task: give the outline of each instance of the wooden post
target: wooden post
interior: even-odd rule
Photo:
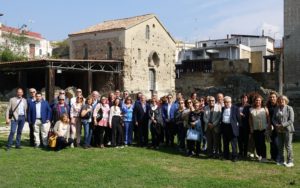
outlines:
[[[267,58],[264,58],[264,73],[267,73],[268,63]]]
[[[87,73],[87,88],[88,94],[91,94],[92,92],[93,80],[92,71],[88,70]]]
[[[46,82],[46,86],[45,90],[46,94],[46,99],[50,102],[54,99],[55,89],[55,69],[51,67],[50,67],[46,69],[46,75],[45,73],[46,79],[45,77]]]
[[[279,62],[278,63],[278,80],[279,84],[278,84],[279,86],[278,91],[279,89],[279,94],[281,94],[282,96],[283,92],[283,85],[284,79],[283,75],[284,77],[283,72],[284,72],[283,69],[283,62],[284,64],[283,54],[281,53]]]
[[[19,71],[18,74],[18,87],[21,87],[24,91],[25,92],[26,92],[27,82],[27,73],[23,71]],[[24,93],[25,95],[26,97],[26,93]]]

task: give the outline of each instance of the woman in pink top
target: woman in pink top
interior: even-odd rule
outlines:
[[[95,130],[95,143],[97,147],[104,148],[104,133],[108,124],[109,114],[110,108],[106,97],[104,96],[102,96],[100,101],[101,102],[96,105],[93,115],[94,119]],[[102,110],[102,119],[99,121],[97,121],[97,115],[100,109]]]

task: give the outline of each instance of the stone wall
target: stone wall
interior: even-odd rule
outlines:
[[[115,32],[105,33],[97,33],[74,36],[70,37],[69,41],[70,43],[70,54],[72,59],[84,59],[84,55],[85,51],[84,48],[87,47],[88,51],[88,55],[87,59],[98,59],[102,60],[104,59],[108,59],[109,48],[109,44],[111,45],[112,53],[112,59],[123,59],[124,49],[124,41],[122,38],[123,34],[119,31]]]
[[[168,33],[158,20],[155,17],[125,31],[125,45],[126,49],[124,59],[124,88],[134,93],[140,91],[144,93],[148,96],[150,96],[150,86],[149,73],[151,69],[155,71],[155,80],[156,90],[159,96],[174,92],[175,90],[175,55],[176,47],[175,43]],[[147,24],[150,29],[150,36],[148,40],[145,36]],[[157,61],[153,58],[154,54],[157,54]]]
[[[300,1],[292,0],[285,0],[284,3],[284,36],[285,34],[284,43],[284,83],[286,87],[290,87],[287,85],[293,85],[295,86],[300,84],[300,50],[299,46],[300,40]]]
[[[0,116],[5,117],[5,115],[7,108],[8,102],[0,102]]]
[[[258,92],[265,96],[269,91],[269,89],[276,90],[279,84],[276,84],[276,80],[278,80],[278,76],[274,73],[249,73],[249,65],[248,60],[231,61],[227,60],[221,61],[212,61],[212,71],[208,72],[188,72],[180,73],[179,79],[176,79],[176,91],[181,91],[187,96],[191,94],[192,92],[197,91],[200,96],[215,95],[219,92],[232,96],[235,101],[239,100],[239,98],[243,93]]]
[[[262,53],[261,51],[259,52],[251,52],[251,73],[263,72],[262,71],[262,61],[263,55],[262,57]]]

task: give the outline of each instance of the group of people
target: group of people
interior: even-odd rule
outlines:
[[[294,112],[292,107],[288,105],[289,101],[286,96],[278,96],[276,92],[271,92],[265,105],[262,95],[255,93],[241,95],[240,103],[233,104],[231,97],[218,93],[216,97],[212,96],[198,97],[196,93],[192,93],[190,97],[184,98],[180,91],[174,98],[171,93],[160,98],[154,93],[149,101],[143,93],[137,93],[134,101],[127,90],[122,93],[118,90],[112,92],[107,96],[101,95],[96,90],[84,99],[82,90],[78,88],[74,97],[67,98],[64,90],[60,91],[58,96],[49,103],[43,98],[41,93],[32,88],[29,89],[30,95],[28,99],[23,98],[23,91],[20,87],[17,91],[17,96],[10,99],[6,114],[6,123],[11,125],[11,130],[8,138],[7,151],[12,147],[15,132],[17,132],[16,143],[16,149],[21,148],[21,136],[24,123],[28,121],[30,129],[30,144],[36,148],[48,146],[48,133],[53,132],[57,137],[56,149],[60,150],[65,147],[82,147],[86,149],[93,147],[103,148],[108,147],[120,147],[129,146],[135,143],[139,147],[149,147],[157,149],[162,146],[178,148],[180,152],[184,152],[188,156],[198,156],[202,151],[210,158],[218,158],[235,161],[255,155],[260,162],[266,162],[266,141],[270,142],[270,150],[271,158],[279,165],[294,167],[292,143],[294,130]],[[82,126],[84,131],[84,140],[81,140]],[[284,149],[287,153],[286,161],[284,157]],[[149,140],[149,130],[151,134],[151,144]],[[177,144],[174,143],[177,136]],[[231,153],[229,148],[231,144]]]

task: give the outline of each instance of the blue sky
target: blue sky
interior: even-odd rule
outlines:
[[[40,33],[46,38],[50,40],[60,40],[66,38],[69,34],[106,20],[128,17],[150,13],[155,13],[174,38],[190,42],[198,40],[222,38],[231,33],[260,35],[264,28],[265,34],[278,39],[283,36],[283,0],[180,0],[112,0],[108,1],[94,0],[51,0],[47,1],[35,0],[0,0],[0,13],[5,14],[0,18],[0,22],[7,25],[18,27],[23,24],[27,24],[29,29]]]

